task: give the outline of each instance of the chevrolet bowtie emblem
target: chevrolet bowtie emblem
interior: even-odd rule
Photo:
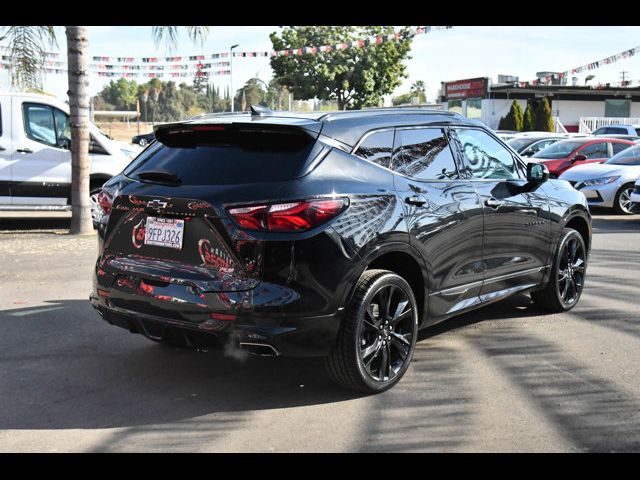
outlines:
[[[162,209],[166,207],[168,202],[164,202],[156,199],[148,202],[147,205],[148,208],[158,209]]]

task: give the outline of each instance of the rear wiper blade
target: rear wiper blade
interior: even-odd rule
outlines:
[[[150,170],[137,173],[137,177],[143,180],[157,181],[163,183],[181,184],[181,180],[178,175],[173,172],[168,171],[164,170]]]

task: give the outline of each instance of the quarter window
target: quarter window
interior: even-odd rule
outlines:
[[[519,177],[517,166],[511,153],[501,144],[485,132],[479,129],[467,128],[457,128],[455,131],[464,152],[470,173],[474,178],[489,179],[518,179]]]
[[[586,156],[587,159],[594,159],[609,158],[608,148],[606,142],[602,142],[589,145],[580,150],[578,153],[582,155]]]
[[[393,165],[393,170],[399,173],[417,180],[441,180],[457,177],[457,171],[452,153],[446,136],[442,128],[426,128],[424,129],[413,129],[397,130],[398,139],[397,143],[400,147],[394,158]]]
[[[612,143],[613,154],[615,155],[615,154],[619,153],[624,150],[628,148],[630,145],[623,143]]]
[[[386,130],[372,133],[365,138],[359,146],[354,154],[383,167],[390,168],[394,136],[394,130]]]

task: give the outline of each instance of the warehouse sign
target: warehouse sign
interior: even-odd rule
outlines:
[[[488,80],[485,76],[481,78],[478,78],[454,81],[445,83],[445,97],[447,100],[451,99],[482,98],[486,97]]]

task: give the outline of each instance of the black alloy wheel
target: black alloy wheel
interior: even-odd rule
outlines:
[[[572,309],[578,302],[583,290],[586,276],[587,260],[587,249],[583,238],[575,229],[564,228],[555,255],[548,282],[542,290],[531,292],[531,297],[536,305],[552,312],[563,312]]]
[[[558,275],[557,287],[559,296],[561,300],[567,307],[571,307],[576,303],[580,296],[584,285],[585,271],[586,264],[584,246],[578,237],[572,235],[564,244],[556,274]]]
[[[326,360],[327,371],[334,381],[345,387],[371,393],[381,392],[390,388],[398,382],[407,370],[414,352],[418,329],[418,314],[415,296],[409,284],[399,275],[387,270],[368,270],[363,274],[358,283],[332,353]]]
[[[372,297],[359,326],[359,358],[369,376],[377,382],[385,382],[394,378],[402,369],[414,342],[414,338],[417,333],[413,321],[414,309],[407,293],[399,287],[393,284],[386,284],[379,288]]]

